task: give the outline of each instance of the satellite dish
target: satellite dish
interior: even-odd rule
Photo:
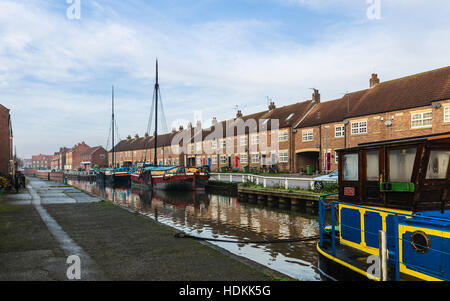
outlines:
[[[442,106],[441,103],[433,103],[432,106],[433,108],[438,109]]]

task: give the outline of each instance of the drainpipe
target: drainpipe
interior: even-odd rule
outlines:
[[[322,152],[322,142],[321,127],[321,123],[319,126],[319,158],[318,162],[319,168],[317,169],[322,169],[320,168],[322,165],[322,156],[321,158]]]

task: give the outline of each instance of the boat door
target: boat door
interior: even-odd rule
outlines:
[[[385,168],[381,165],[383,160],[380,160],[380,158],[384,158],[383,153],[384,148],[379,148],[381,149],[365,150],[363,153],[363,164],[365,167],[363,170],[363,177],[364,185],[363,183],[364,190],[362,195],[362,199],[370,201],[370,202],[383,203],[383,199],[380,196],[380,184],[384,176],[379,172]]]

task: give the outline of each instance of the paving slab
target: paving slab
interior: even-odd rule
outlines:
[[[257,281],[272,280],[276,277],[288,278],[281,274],[250,261],[231,256],[220,250],[190,239],[175,238],[175,230],[136,213],[131,212],[107,201],[101,201],[97,198],[75,189],[70,192],[64,191],[64,197],[48,197],[49,193],[55,195],[61,193],[61,188],[54,182],[37,179],[29,179],[28,194],[22,190],[23,198],[15,197],[15,204],[24,203],[20,206],[8,204],[12,199],[0,198],[0,280],[66,280],[67,256],[74,252],[82,254],[81,261],[83,280],[140,280],[223,281]],[[33,205],[24,205],[31,199]]]

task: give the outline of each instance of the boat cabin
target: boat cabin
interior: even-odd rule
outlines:
[[[363,205],[405,210],[414,212],[423,211],[442,211],[450,209],[450,132],[441,134],[417,137],[413,138],[360,144],[356,147],[338,150],[339,160],[339,198],[342,202]]]

